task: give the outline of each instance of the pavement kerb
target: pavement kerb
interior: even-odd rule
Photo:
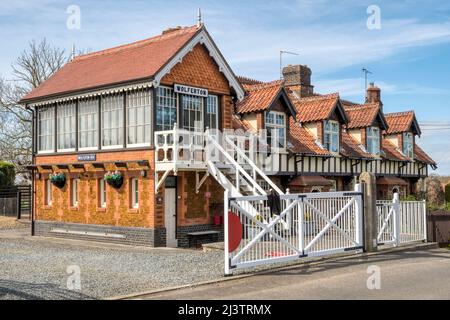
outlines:
[[[161,293],[179,290],[188,288],[192,288],[229,281],[252,277],[257,275],[268,274],[275,272],[297,268],[303,265],[313,266],[328,262],[338,261],[356,258],[365,258],[384,254],[415,250],[434,249],[439,247],[437,243],[431,242],[433,243],[416,243],[397,247],[385,248],[375,252],[353,253],[349,253],[327,257],[312,258],[308,260],[303,260],[287,266],[274,267],[268,270],[255,271],[251,273],[245,274],[228,276],[211,280],[184,285],[151,290],[136,293],[105,298],[105,300],[139,300],[139,297],[154,295]]]

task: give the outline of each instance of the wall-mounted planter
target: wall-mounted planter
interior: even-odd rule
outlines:
[[[62,189],[65,185],[66,181],[66,177],[65,174],[61,173],[56,173],[58,174],[52,174],[50,175],[50,179],[51,183],[57,187],[57,188]]]
[[[122,187],[123,183],[123,177],[121,173],[116,171],[117,172],[111,173],[109,173],[105,174],[104,178],[107,183],[111,186],[116,189],[120,189]]]

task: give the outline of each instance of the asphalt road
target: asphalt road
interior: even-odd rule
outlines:
[[[198,287],[184,289],[140,297],[144,299],[193,299],[197,300],[220,299],[322,299],[450,299],[450,250],[444,249],[424,249],[420,250],[398,252],[367,257],[325,262],[317,265],[301,266],[286,270],[282,270],[268,274],[262,274],[247,278],[239,279]],[[367,284],[369,276],[374,280],[374,271],[379,270],[379,282],[369,281],[372,288],[379,283],[379,289],[369,289]]]

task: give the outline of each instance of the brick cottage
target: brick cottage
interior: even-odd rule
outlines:
[[[420,133],[420,128],[413,112],[384,114],[380,90],[373,84],[368,89],[365,104],[358,104],[343,100],[335,93],[322,95],[314,92],[309,68],[301,65],[285,67],[283,71],[284,80],[266,83],[242,77],[236,77],[204,26],[200,24],[190,27],[169,29],[156,37],[126,45],[75,57],[45,82],[22,99],[21,104],[33,111],[33,165],[28,168],[33,171],[33,222],[35,235],[72,238],[150,246],[186,247],[192,245],[192,238],[202,242],[223,240],[223,203],[224,189],[236,195],[273,190],[280,192],[317,192],[337,190],[351,190],[361,172],[368,171],[377,175],[380,198],[388,198],[397,191],[406,196],[420,191],[422,179],[428,175],[428,166],[436,168],[436,163],[417,145],[415,139]],[[210,155],[209,145],[215,146],[216,157]]]

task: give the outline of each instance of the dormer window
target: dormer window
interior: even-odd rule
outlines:
[[[403,149],[402,149],[404,156],[405,154],[408,158],[413,159],[414,155],[413,147],[414,143],[414,138],[412,133],[408,132],[403,134]]]
[[[367,151],[371,154],[376,155],[380,155],[380,129],[377,127],[371,127],[367,128]]]
[[[271,111],[266,114],[266,122],[265,120],[267,135],[267,141],[270,146],[275,148],[286,149],[286,114],[279,112],[275,111]]]
[[[339,151],[339,122],[330,120],[325,122],[324,135],[324,147],[329,151],[334,153],[338,153]]]

